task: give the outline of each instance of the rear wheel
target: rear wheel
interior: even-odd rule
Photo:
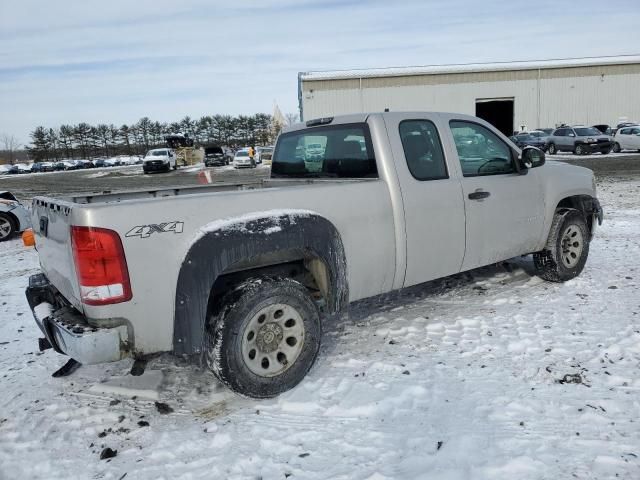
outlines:
[[[219,380],[236,393],[255,398],[273,397],[294,387],[304,378],[316,359],[321,339],[321,324],[317,306],[306,288],[294,280],[283,278],[257,278],[249,280],[222,298],[220,312],[209,319],[206,352],[207,363]]]
[[[556,144],[550,143],[548,147],[548,153],[552,155],[557,153],[557,149],[555,145]]]
[[[578,209],[566,209],[555,212],[546,246],[543,250],[534,254],[534,262],[539,276],[546,280],[556,282],[563,282],[574,278],[580,274],[584,267],[588,256],[590,235],[584,216]]]
[[[8,215],[4,213],[0,213],[0,241],[5,241],[11,238],[16,231],[16,227],[12,218]]]

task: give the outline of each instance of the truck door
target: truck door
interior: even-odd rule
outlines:
[[[526,175],[520,175],[515,168],[516,153],[502,138],[488,127],[470,120],[451,119],[449,123],[451,136],[461,167],[466,219],[466,246],[462,269],[467,270],[533,252],[542,232],[544,216],[544,197],[542,193],[538,169],[530,169]]]
[[[460,272],[464,254],[465,238],[464,204],[460,181],[455,169],[451,170],[444,153],[439,114],[385,114],[385,121],[395,161],[396,172],[400,183],[404,212],[407,256],[404,286],[408,286]]]

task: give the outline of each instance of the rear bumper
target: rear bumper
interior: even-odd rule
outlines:
[[[38,326],[55,351],[67,355],[83,364],[95,364],[116,361],[129,356],[129,345],[127,327],[123,325],[112,328],[99,328],[89,325],[85,317],[71,306],[61,306],[59,296],[43,274],[38,274],[30,277],[28,286],[26,290],[26,296],[36,322]]]

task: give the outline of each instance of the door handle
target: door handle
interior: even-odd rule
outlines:
[[[486,198],[490,196],[490,192],[478,190],[474,192],[473,192],[468,195],[468,198],[472,200],[481,200]]]

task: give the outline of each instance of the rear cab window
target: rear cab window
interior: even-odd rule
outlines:
[[[445,179],[449,178],[448,174],[442,146],[436,126],[431,121],[425,120],[403,120],[399,126],[399,131],[405,157],[410,172],[414,178],[421,181]]]
[[[272,177],[359,178],[379,178],[368,125],[364,123],[351,123],[308,128],[281,134],[275,147],[272,159]]]

